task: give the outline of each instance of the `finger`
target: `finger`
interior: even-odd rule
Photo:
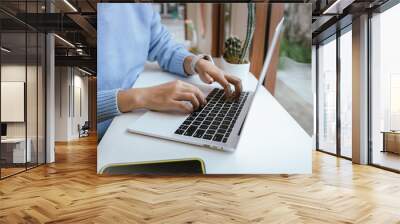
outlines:
[[[189,104],[184,101],[173,101],[172,105],[177,111],[185,113],[189,113],[193,112],[193,107]]]
[[[194,110],[196,110],[200,107],[200,103],[195,94],[196,93],[182,92],[184,93],[179,93],[175,99],[175,100],[182,101],[190,101],[193,106]]]
[[[239,78],[232,75],[230,75],[226,74],[225,77],[228,81],[229,83],[233,84],[235,88],[235,92],[234,93],[235,98],[238,98],[239,97],[241,93],[243,88],[242,87],[242,83],[240,78],[239,80]]]
[[[183,91],[185,92],[194,93],[199,102],[201,102],[202,105],[205,105],[207,103],[204,95],[202,91],[197,87],[188,83],[184,83],[183,87]]]
[[[214,82],[213,78],[207,73],[203,73],[203,75],[200,75],[200,79],[205,83],[210,84]]]
[[[232,97],[232,93],[230,85],[228,81],[223,74],[224,73],[218,73],[213,76],[213,77],[215,80],[217,82],[224,88],[225,96],[228,99]]]

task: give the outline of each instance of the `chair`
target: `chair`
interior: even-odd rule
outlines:
[[[90,124],[89,121],[85,121],[85,122],[82,126],[78,125],[79,138],[84,137],[90,136],[89,135]]]

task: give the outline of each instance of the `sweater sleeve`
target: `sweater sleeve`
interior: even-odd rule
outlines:
[[[120,115],[121,113],[118,108],[117,101],[117,96],[119,89],[112,89],[114,90],[99,91],[97,94],[97,116],[98,122],[101,122],[115,117],[116,116]]]
[[[172,38],[171,35],[165,27],[165,26],[161,24],[159,14],[153,11],[153,15],[151,23],[151,34],[150,47],[149,51],[148,60],[152,61],[156,60],[163,69],[168,71],[179,75],[186,76],[183,65],[184,59],[188,56],[193,55],[181,44],[176,43]]]

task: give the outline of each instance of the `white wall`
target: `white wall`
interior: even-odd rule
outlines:
[[[80,71],[75,68],[67,67],[56,67],[56,75],[55,108],[55,141],[70,141],[79,137],[78,129],[78,125],[83,125],[88,119],[88,78],[84,76]],[[80,113],[79,106],[81,105],[82,112]]]
[[[235,3],[237,4],[232,4],[231,19],[230,25],[231,31],[231,35],[236,36],[243,42],[244,42],[246,36],[247,28],[247,22],[248,12],[247,3]],[[225,34],[227,38],[229,34]]]
[[[209,54],[211,53],[212,37],[212,4],[210,3],[203,3],[205,8],[205,13],[204,20],[206,25],[205,26],[205,31],[204,36],[202,36],[200,31],[201,23],[201,15],[200,4],[198,3],[191,3],[187,4],[187,17],[192,20],[197,33],[198,47],[197,45],[198,48],[202,53]]]
[[[200,31],[201,23],[201,8],[199,3],[187,3],[187,13],[188,19],[192,20],[196,30],[198,37],[198,46],[197,46],[202,53],[211,54],[212,38],[212,3],[203,3],[205,8],[205,13],[204,20],[206,25],[205,34],[206,35],[202,36]],[[231,23],[230,23],[231,35],[238,36],[243,42],[246,34],[247,18],[247,3],[236,3],[232,5]],[[230,34],[226,34],[228,37]]]
[[[11,64],[1,65],[1,81],[11,81],[26,82],[25,78],[27,70],[28,75],[27,100],[27,107],[29,107],[27,115],[28,125],[28,136],[29,138],[29,133],[33,133],[34,129],[36,136],[36,122],[37,118],[36,112],[37,103],[36,94],[36,80],[31,75],[32,73],[36,77],[36,66],[29,66],[25,67],[25,65]],[[25,122],[7,122],[7,133],[8,137],[25,137]],[[7,110],[7,108],[1,108],[1,110]],[[29,130],[32,128],[32,131]]]

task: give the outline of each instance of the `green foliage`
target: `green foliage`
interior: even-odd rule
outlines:
[[[310,47],[303,46],[302,44],[294,42],[289,41],[286,37],[282,37],[280,44],[280,57],[285,56],[290,58],[298,62],[303,63],[311,63],[311,51]]]

